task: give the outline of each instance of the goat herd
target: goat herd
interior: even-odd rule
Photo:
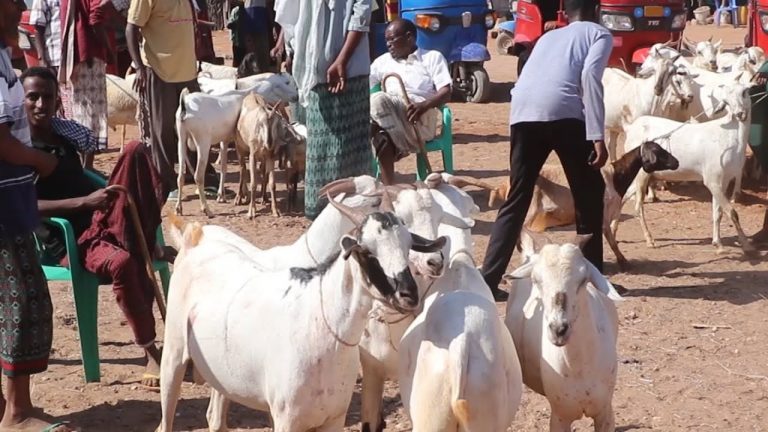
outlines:
[[[359,370],[362,365],[362,431],[383,431],[382,399],[384,379],[398,380],[405,410],[417,432],[477,431],[500,432],[511,426],[521,400],[523,383],[547,397],[552,407],[551,428],[559,432],[569,430],[570,424],[584,415],[594,418],[597,431],[614,431],[612,400],[617,375],[617,313],[613,301],[621,298],[602,274],[582,256],[579,245],[589,237],[579,235],[572,243],[554,244],[542,235],[526,231],[521,242],[525,263],[507,277],[513,280],[505,323],[498,315],[496,304],[473,259],[471,230],[478,207],[462,187],[476,184],[475,180],[432,172],[424,183],[384,186],[369,175],[339,180],[323,188],[331,203],[294,244],[261,250],[223,227],[193,223],[183,226],[177,217],[171,216],[171,236],[180,249],[170,284],[161,371],[162,420],[158,431],[171,431],[184,372],[191,361],[198,382],[207,382],[212,390],[207,416],[210,430],[224,431],[229,400],[270,413],[275,432],[342,431]]]
[[[225,431],[229,400],[270,413],[275,432],[341,431],[360,368],[362,372],[362,431],[383,431],[382,396],[385,379],[398,380],[404,408],[416,432],[504,431],[513,423],[524,385],[548,398],[551,408],[550,431],[569,431],[571,423],[585,415],[592,418],[597,432],[615,430],[612,398],[616,382],[618,322],[614,301],[622,299],[611,284],[579,251],[584,235],[560,245],[535,232],[574,221],[573,202],[560,174],[544,170],[540,176],[521,240],[524,263],[509,275],[511,286],[505,321],[499,318],[494,300],[473,259],[471,230],[478,208],[462,187],[472,185],[494,190],[492,196],[503,197],[507,191],[471,179],[432,172],[424,183],[384,186],[369,176],[334,181],[321,191],[332,202],[294,244],[261,250],[222,226],[187,224],[172,216],[171,236],[180,249],[171,282],[161,372],[162,421],[157,431],[171,431],[186,365],[192,362],[197,382],[207,382],[212,390],[207,416],[210,430]],[[651,180],[702,181],[713,195],[713,244],[722,249],[719,224],[724,211],[735,225],[744,252],[752,250],[730,200],[739,189],[746,159],[752,79],[766,55],[757,47],[723,55],[711,40],[690,45],[696,55],[691,63],[666,43],[655,45],[635,77],[614,68],[604,72],[607,142],[612,162],[601,171],[606,182],[604,234],[622,268],[628,264],[614,239],[624,198],[635,195],[637,211],[648,246],[655,245],[642,211]],[[276,216],[274,165],[287,163],[290,205],[296,198],[296,184],[304,168],[306,128],[287,122],[282,104],[297,100],[296,84],[288,74],[263,74],[239,79],[231,68],[203,64],[200,93],[183,92],[175,121],[179,136],[179,189],[181,193],[188,149],[199,153],[195,176],[203,212],[212,217],[203,190],[204,169],[212,143],[222,142],[220,201],[225,201],[226,142],[235,141],[241,169],[236,203],[250,203],[248,217],[255,217],[256,177],[260,171],[272,194],[272,212]],[[137,100],[131,89],[131,78],[107,77],[111,125],[130,124]],[[250,195],[245,183],[245,158],[250,156]],[[181,195],[175,213],[182,214]]]

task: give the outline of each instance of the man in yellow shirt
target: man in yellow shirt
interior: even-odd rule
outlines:
[[[175,113],[178,108],[180,93],[186,87],[193,91],[200,90],[196,79],[195,26],[191,0],[132,0],[128,12],[126,33],[129,52],[138,72],[133,86],[140,96],[140,125],[142,129],[142,139],[150,144],[153,160],[161,176],[165,197],[175,189],[176,179],[174,164],[178,161],[175,125]],[[139,30],[144,42],[139,46]]]

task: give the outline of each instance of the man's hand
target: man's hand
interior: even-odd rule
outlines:
[[[595,169],[599,169],[603,167],[607,161],[608,157],[608,154],[604,140],[595,140],[594,143],[594,152],[595,156],[592,160],[588,161],[588,164]]]
[[[557,21],[546,21],[544,25],[544,30],[545,32],[553,30],[557,28]]]
[[[105,189],[99,189],[88,195],[82,198],[84,207],[89,210],[106,210],[111,203],[114,197],[114,193],[110,192]]]
[[[139,94],[143,94],[146,87],[147,76],[146,67],[142,65],[136,69],[136,77],[133,84],[133,89]]]
[[[346,66],[345,62],[337,58],[327,71],[327,83],[329,92],[335,94],[343,92],[345,87],[346,73]]]
[[[285,52],[284,47],[284,45],[279,43],[270,51],[270,55],[273,60],[277,61],[281,61]]]
[[[406,112],[408,120],[412,123],[418,121],[421,117],[429,108],[425,102],[419,102],[417,103],[413,103],[409,104],[406,108]]]

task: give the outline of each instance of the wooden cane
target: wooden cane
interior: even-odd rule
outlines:
[[[414,121],[412,125],[416,135],[419,147],[418,155],[422,157],[426,166],[428,174],[432,172],[431,164],[430,164],[425,147],[425,143],[422,139],[416,122]],[[381,82],[382,91],[386,93],[386,83],[389,78],[395,78],[398,82],[404,99],[407,105],[411,105],[411,102],[405,88],[404,83],[399,74],[395,73],[389,73],[384,76]]]
[[[124,194],[127,200],[130,216],[140,244],[140,251],[145,262],[145,269],[149,278],[153,285],[155,298],[163,320],[165,323],[166,313],[166,304],[164,294],[160,288],[157,281],[152,263],[151,255],[150,255],[135,202],[127,189],[121,185],[111,185],[105,188],[109,191],[113,190]]]

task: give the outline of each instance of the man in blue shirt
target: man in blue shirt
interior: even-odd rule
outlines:
[[[491,232],[482,272],[496,299],[503,300],[507,296],[498,287],[517,243],[539,173],[551,151],[555,151],[560,160],[571,188],[575,204],[577,233],[593,235],[583,248],[584,256],[602,271],[602,229],[604,184],[599,169],[606,163],[607,153],[603,140],[604,128],[604,112],[602,76],[612,50],[612,37],[609,31],[596,23],[598,2],[594,0],[565,0],[565,9],[570,23],[566,27],[548,32],[538,40],[512,93],[510,116],[510,190],[506,201],[501,207]]]

